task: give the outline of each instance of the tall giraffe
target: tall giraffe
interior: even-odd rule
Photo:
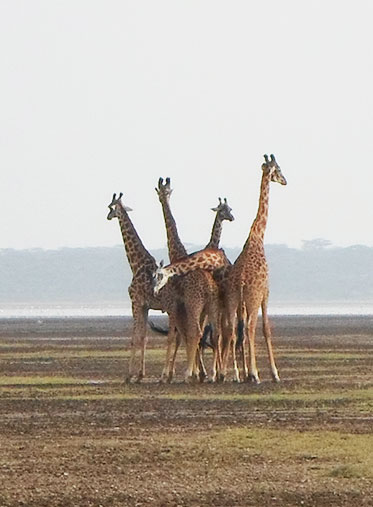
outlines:
[[[153,292],[153,273],[157,266],[154,258],[146,249],[136,231],[128,214],[131,208],[124,206],[121,201],[122,192],[117,199],[115,193],[109,206],[110,210],[107,217],[108,220],[118,218],[127,257],[132,273],[132,280],[128,289],[132,305],[133,323],[131,346],[131,350],[128,374],[126,380],[129,381],[136,376],[134,371],[135,367],[135,357],[137,351],[140,347],[141,355],[140,368],[137,374],[137,380],[140,381],[145,375],[145,363],[146,333],[148,313],[149,309],[168,311],[170,322],[170,326],[175,327],[176,309],[176,302],[172,285],[164,289],[161,295],[155,296]]]
[[[216,378],[216,368],[218,351],[219,328],[220,328],[218,311],[219,305],[217,286],[210,273],[199,270],[191,272],[179,281],[182,287],[185,312],[186,331],[185,336],[188,360],[187,379],[191,376],[191,364],[196,355],[201,334],[207,315],[211,321],[213,336],[212,340],[214,352],[212,378],[213,382]],[[170,178],[166,178],[165,184],[160,177],[156,190],[163,210],[166,228],[170,261],[177,264],[183,261],[188,254],[179,237],[175,220],[171,211],[169,200],[172,192],[170,185]],[[225,199],[224,205],[220,202],[219,206],[215,208],[216,216],[210,241],[207,247],[213,254],[209,261],[213,260],[219,262],[218,257],[222,251],[217,250],[219,243],[222,229],[221,224],[223,220],[234,220],[230,209]],[[170,362],[170,348],[174,337],[171,328],[170,330],[164,375],[171,379],[174,369],[174,364],[178,343],[176,341],[174,356]],[[206,375],[202,360],[201,363],[200,379]],[[158,286],[157,291],[162,288]]]
[[[269,291],[268,270],[264,248],[264,235],[268,218],[270,182],[276,182],[286,186],[287,182],[273,154],[269,157],[265,155],[265,162],[262,166],[263,172],[261,182],[259,204],[257,214],[252,224],[249,235],[240,254],[229,271],[225,283],[225,330],[224,335],[226,339],[223,344],[223,378],[226,374],[230,345],[235,342],[236,315],[239,315],[239,328],[244,329],[248,339],[249,349],[249,369],[246,364],[246,335],[243,343],[244,379],[260,383],[256,362],[255,349],[255,336],[259,307],[262,309],[263,331],[266,342],[272,377],[275,382],[280,381],[273,353],[270,327],[267,312]]]

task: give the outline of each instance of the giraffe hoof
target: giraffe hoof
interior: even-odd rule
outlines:
[[[259,385],[261,382],[258,376],[251,374],[250,374],[247,381],[251,383],[253,383],[257,385]]]
[[[279,383],[280,381],[280,379],[278,375],[273,375],[272,378],[274,383]]]

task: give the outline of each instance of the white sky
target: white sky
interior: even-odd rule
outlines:
[[[369,0],[226,0],[119,0],[0,0],[0,164],[2,179],[0,187],[0,248],[55,248],[63,246],[108,246],[122,243],[117,222],[105,220],[113,191],[124,193],[124,202],[134,209],[131,216],[138,231],[148,249],[166,245],[161,209],[154,189],[159,176],[171,176],[174,191],[171,203],[183,242],[207,244],[214,215],[209,209],[217,204],[217,196],[227,197],[237,220],[224,226],[222,242],[227,246],[243,245],[257,209],[263,153],[275,153],[289,186],[272,185],[266,242],[299,246],[302,239],[327,238],[337,245],[364,244],[373,246],[372,224],[373,158],[373,3]]]

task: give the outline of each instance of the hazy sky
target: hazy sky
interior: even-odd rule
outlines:
[[[214,215],[209,209],[217,204],[218,196],[227,197],[237,220],[224,226],[222,242],[230,247],[243,245],[257,209],[263,153],[274,153],[288,181],[288,187],[272,184],[266,242],[299,246],[302,240],[324,237],[337,245],[364,244],[373,246],[373,34],[372,30],[373,4],[370,0],[245,0],[149,0],[116,1],[73,0],[0,0],[0,163],[2,178],[0,189],[0,248],[83,246],[108,246],[121,243],[118,222],[105,220],[112,192],[124,192],[124,202],[134,210],[130,216],[148,249],[166,245],[161,209],[154,188],[160,176],[170,176],[174,190],[171,203],[183,242],[207,244]]]

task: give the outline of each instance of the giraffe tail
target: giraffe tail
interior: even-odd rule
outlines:
[[[149,320],[148,322],[151,329],[153,331],[156,333],[164,335],[168,335],[169,331],[169,328],[156,325],[153,321]]]
[[[242,347],[244,339],[244,321],[245,320],[241,319],[238,321],[237,328],[237,332],[236,349],[238,349]]]
[[[208,323],[205,327],[199,344],[202,349],[204,349],[208,347],[213,348],[212,343],[211,345],[212,337],[212,326],[209,324]]]

